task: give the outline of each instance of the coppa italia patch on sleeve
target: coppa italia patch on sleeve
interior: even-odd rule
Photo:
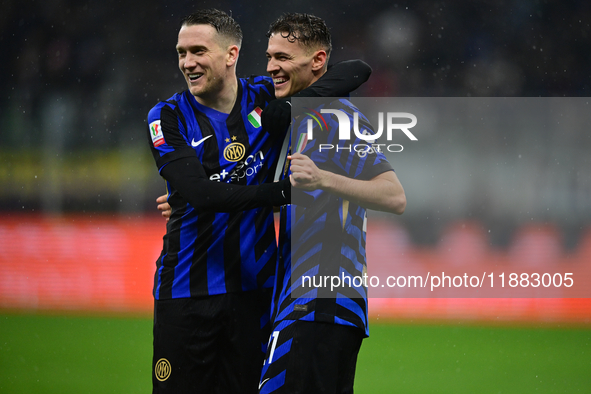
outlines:
[[[150,132],[154,147],[157,147],[165,143],[161,127],[161,120],[157,120],[149,124],[149,126]]]

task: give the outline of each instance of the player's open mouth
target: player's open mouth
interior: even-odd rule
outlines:
[[[285,77],[275,77],[277,78],[273,78],[273,82],[275,86],[278,86],[283,84],[289,81],[289,78]]]
[[[192,82],[193,82],[200,78],[203,74],[199,73],[197,74],[188,74],[189,81]]]

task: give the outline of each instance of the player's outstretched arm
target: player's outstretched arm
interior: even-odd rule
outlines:
[[[183,200],[191,205],[198,213],[205,212],[237,212],[265,206],[277,206],[284,205],[290,202],[291,186],[288,181],[273,183],[266,183],[259,185],[236,185],[210,180],[201,162],[192,146],[187,145],[187,139],[183,133],[184,121],[172,104],[167,102],[161,102],[148,113],[148,135],[155,161],[161,176],[166,179]],[[156,141],[162,142],[156,145]]]
[[[386,171],[369,180],[362,180],[354,179],[320,169],[316,165],[309,157],[302,154],[297,153],[287,157],[291,160],[291,183],[295,187],[307,190],[321,189],[370,209],[400,214],[404,212],[406,205],[406,199],[403,187],[394,171]]]
[[[180,194],[198,213],[205,212],[237,212],[265,206],[278,206],[290,203],[291,193],[290,185],[287,179],[279,182],[248,186],[244,185],[234,185],[220,182],[210,181],[207,177],[198,157],[186,157],[169,163],[161,169],[161,174]]]

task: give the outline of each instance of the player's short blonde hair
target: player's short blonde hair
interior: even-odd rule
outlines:
[[[229,15],[223,11],[213,8],[199,10],[185,17],[181,21],[181,26],[186,26],[206,24],[215,28],[218,34],[224,38],[229,44],[234,45],[241,46],[243,35],[240,25]]]

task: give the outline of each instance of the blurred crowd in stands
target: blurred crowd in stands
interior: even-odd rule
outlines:
[[[350,58],[361,58],[370,64],[374,71],[369,81],[354,94],[360,97],[370,97],[563,96],[585,97],[591,94],[591,3],[582,0],[560,1],[531,0],[471,1],[467,0],[359,1],[312,0],[240,2],[236,0],[200,1],[143,1],[3,0],[0,16],[0,44],[4,58],[0,63],[0,153],[15,166],[20,156],[8,159],[7,152],[42,151],[45,156],[93,150],[132,149],[148,154],[145,132],[145,118],[148,110],[157,102],[185,88],[177,66],[175,44],[180,18],[197,8],[215,7],[231,13],[244,29],[244,42],[237,71],[240,76],[265,75],[266,30],[270,22],[285,11],[312,13],[325,19],[333,34],[333,62]],[[126,197],[146,200],[139,208],[150,209],[156,196],[154,189],[142,186]],[[574,145],[589,146],[588,133],[572,140]],[[11,204],[0,195],[5,209],[20,209],[20,203]],[[153,164],[146,160],[145,165],[152,177],[157,178]],[[96,198],[86,206],[90,210],[98,207]],[[10,169],[5,169],[4,179],[10,179]],[[504,138],[500,129],[496,139]]]
[[[48,101],[64,107],[65,123],[77,131],[67,134],[66,146],[110,144],[128,140],[152,103],[184,88],[176,69],[174,45],[179,19],[194,8],[214,6],[232,13],[242,26],[245,36],[239,75],[265,74],[265,33],[269,23],[283,11],[309,12],[323,17],[332,29],[335,61],[346,58],[362,58],[372,65],[374,72],[370,80],[356,95],[365,96],[586,96],[590,93],[591,2],[573,0],[564,2],[536,0],[474,1],[465,0],[443,1],[328,1],[256,2],[222,1],[210,2],[178,1],[106,1],[102,2],[61,0],[29,1],[5,0],[0,18],[0,43],[4,57],[0,67],[1,115],[4,123],[26,125],[26,133],[2,127],[2,145],[34,145],[41,142],[42,116],[48,116]]]

